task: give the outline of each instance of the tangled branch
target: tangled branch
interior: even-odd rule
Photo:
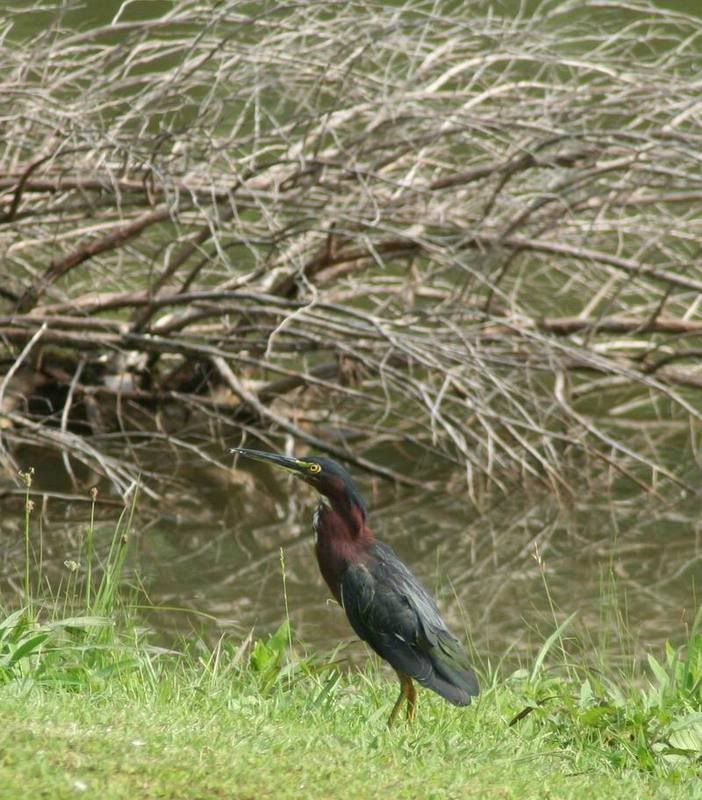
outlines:
[[[532,479],[566,492],[574,475],[594,480],[615,474],[647,491],[656,491],[661,479],[686,486],[675,452],[696,442],[701,418],[699,358],[702,224],[697,208],[702,192],[699,19],[643,4],[544,2],[532,17],[497,18],[475,2],[463,19],[443,3],[259,5],[255,13],[233,0],[208,8],[193,0],[179,0],[161,17],[132,21],[127,3],[116,18],[78,32],[61,16],[19,47],[9,12],[0,45],[4,95],[0,149],[0,344],[4,379],[0,423],[6,467],[22,444],[51,446],[108,478],[120,492],[149,464],[148,432],[215,458],[253,431],[306,442],[384,476],[412,483],[413,466],[431,458],[464,470],[473,499],[485,485]],[[379,464],[378,445],[394,448],[396,471]]]

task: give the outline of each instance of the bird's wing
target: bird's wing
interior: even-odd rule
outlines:
[[[341,599],[350,622],[357,634],[396,669],[410,676],[455,704],[465,705],[479,692],[477,680],[468,662],[468,657],[459,641],[448,631],[433,600],[416,578],[387,545],[376,543],[372,547],[368,564],[359,563],[349,567],[341,581]]]

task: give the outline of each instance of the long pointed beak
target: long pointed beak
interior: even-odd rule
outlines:
[[[293,457],[289,457],[269,452],[240,448],[232,448],[229,452],[233,454],[238,454],[250,459],[275,465],[295,474],[305,474],[307,463]]]

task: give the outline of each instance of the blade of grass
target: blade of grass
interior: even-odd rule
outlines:
[[[540,649],[533,666],[530,675],[530,681],[534,681],[541,669],[543,665],[544,660],[556,641],[560,639],[562,633],[571,623],[575,617],[577,612],[573,612],[560,624],[546,640]]]

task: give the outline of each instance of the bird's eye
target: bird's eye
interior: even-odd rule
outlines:
[[[311,473],[315,474],[321,472],[321,468],[320,464],[312,463],[308,465],[308,471]]]

